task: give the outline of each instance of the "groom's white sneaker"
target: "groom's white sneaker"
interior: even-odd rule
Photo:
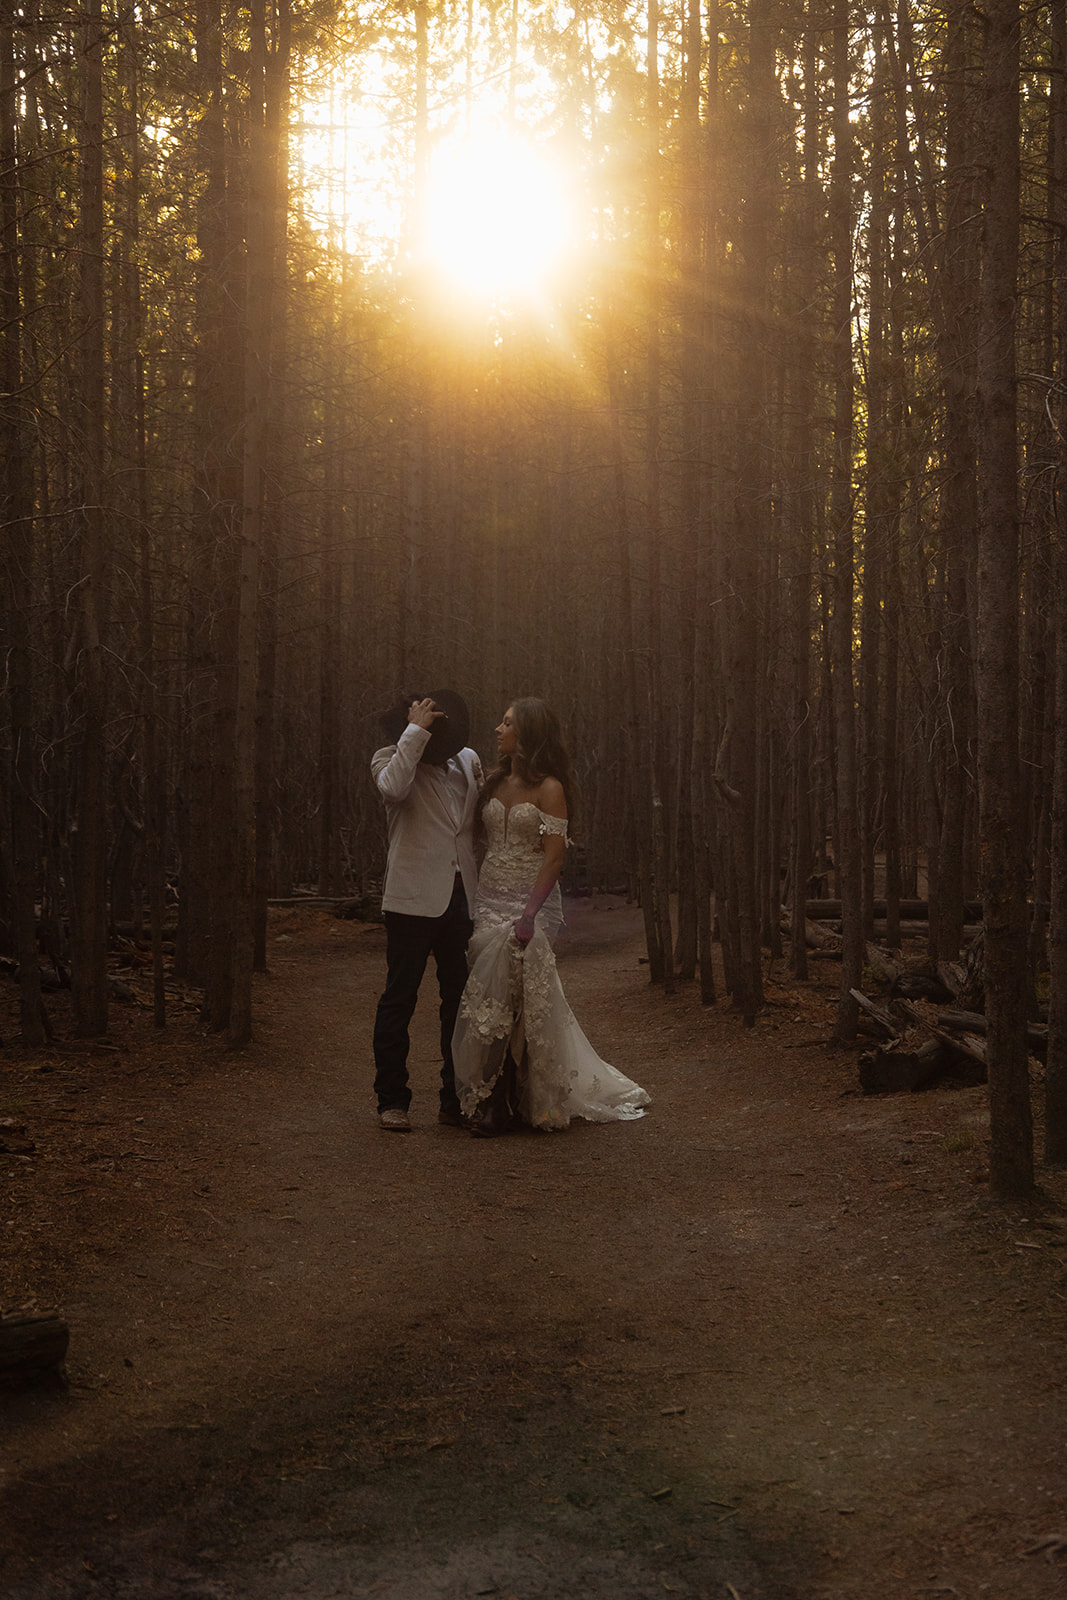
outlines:
[[[386,1109],[379,1113],[379,1124],[384,1131],[411,1132],[411,1124],[407,1112],[400,1108],[395,1107]]]

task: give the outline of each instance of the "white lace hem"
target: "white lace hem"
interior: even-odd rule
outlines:
[[[559,979],[552,945],[541,926],[524,950],[514,939],[510,924],[495,922],[477,929],[469,950],[470,972],[453,1040],[457,1090],[463,1110],[469,1114],[490,1094],[501,1070],[504,1054],[499,1042],[505,1039],[515,1062],[521,1063],[526,1052],[526,1070],[520,1074],[520,1112],[525,1122],[539,1129],[561,1129],[576,1117],[595,1122],[636,1119],[650,1102],[649,1094],[598,1056],[568,1007]]]

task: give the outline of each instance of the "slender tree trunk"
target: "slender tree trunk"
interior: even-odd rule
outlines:
[[[286,248],[289,199],[289,153],[291,110],[291,0],[275,0],[275,45],[268,63],[267,105],[270,217],[271,315],[268,333],[271,365],[271,396],[265,424],[266,462],[273,463],[272,482],[276,484],[288,434],[280,402],[288,353],[286,303],[277,304],[286,291]],[[268,907],[277,833],[276,806],[276,719],[281,518],[278,495],[265,498],[260,590],[256,744],[256,896],[254,966],[257,972],[266,972]]]
[[[788,504],[790,508],[788,551],[792,562],[790,634],[793,672],[793,703],[790,745],[793,819],[790,882],[791,969],[800,981],[809,976],[805,929],[806,905],[813,862],[812,813],[813,710],[811,700],[813,562],[817,468],[813,432],[817,343],[810,308],[817,298],[819,276],[822,269],[817,220],[821,204],[819,173],[821,155],[817,25],[809,6],[803,41],[804,84],[803,177],[800,226],[801,240],[793,303],[797,354],[792,390],[795,397],[790,427],[792,455]]]
[[[413,692],[418,686],[411,680],[420,673],[425,641],[420,638],[421,608],[428,579],[427,556],[427,478],[430,450],[430,378],[426,326],[421,305],[414,306],[414,347],[412,351],[412,375],[411,412],[405,450],[404,523],[406,558],[400,587],[397,668],[403,692]],[[414,209],[417,255],[421,256],[428,193],[430,148],[428,101],[428,15],[425,0],[414,0],[413,8],[416,36],[416,104],[414,154]],[[422,284],[419,276],[415,277],[418,292]],[[494,550],[499,553],[499,542],[494,540]],[[495,606],[492,615],[500,614]]]
[[[846,1041],[854,1036],[859,1011],[850,991],[860,986],[863,965],[862,880],[858,818],[857,729],[852,657],[853,639],[854,542],[852,504],[853,355],[852,348],[852,142],[849,93],[850,77],[849,18],[847,0],[837,0],[834,13],[834,153],[830,199],[830,224],[833,255],[832,322],[834,429],[830,505],[833,563],[830,635],[837,770],[836,789],[837,846],[835,859],[842,910],[842,969],[835,1037]]]
[[[621,621],[625,670],[623,678],[626,700],[628,801],[632,814],[637,891],[642,906],[650,983],[663,980],[663,959],[653,886],[653,825],[651,812],[650,731],[648,725],[650,698],[648,673],[649,625],[645,588],[635,580],[636,563],[622,430],[622,375],[617,357],[618,339],[610,306],[607,312],[607,383],[614,515],[621,588]]]
[[[693,712],[690,776],[690,804],[693,821],[694,869],[701,1003],[706,1006],[716,1003],[716,980],[713,963],[712,862],[717,853],[716,810],[711,778],[713,742],[711,723],[712,663],[718,655],[713,597],[714,464],[718,459],[722,431],[715,425],[722,408],[712,377],[720,332],[712,286],[713,273],[720,265],[712,199],[717,171],[714,136],[718,121],[718,46],[717,5],[713,3],[707,41],[707,115],[694,158],[694,181],[701,179],[694,228],[697,234],[694,272],[693,341],[701,356],[701,367],[693,376],[697,426],[695,440],[699,466],[693,491],[694,550]],[[692,73],[697,74],[700,55],[700,0],[690,5],[690,46],[688,57]],[[694,116],[699,122],[699,82],[694,90]]]
[[[318,773],[319,777],[318,858],[319,894],[333,895],[339,892],[340,858],[339,841],[340,735],[339,699],[340,685],[341,586],[342,570],[339,555],[344,500],[343,423],[340,413],[343,393],[343,338],[337,338],[337,349],[324,357],[329,376],[325,404],[324,442],[326,455],[322,517],[319,581],[319,645],[320,649]]]
[[[36,808],[36,741],[34,729],[31,652],[33,622],[35,541],[30,470],[31,454],[23,396],[20,206],[21,202],[16,85],[17,61],[10,5],[0,12],[0,387],[0,457],[3,462],[0,499],[9,630],[6,663],[11,720],[11,757],[8,781],[11,826],[12,928],[19,965],[20,1025],[23,1042],[31,1047],[45,1042],[37,945],[35,900],[37,888],[39,850]]]
[[[893,515],[887,529],[886,574],[886,609],[885,622],[886,644],[884,714],[882,749],[882,767],[885,774],[885,791],[883,801],[883,829],[885,856],[886,940],[891,949],[901,945],[901,851],[899,741],[900,707],[900,644],[903,610],[900,590],[899,503],[895,502]],[[899,428],[894,424],[894,437],[899,438]]]
[[[681,314],[680,387],[683,460],[680,465],[681,568],[683,587],[677,613],[682,691],[677,698],[677,848],[678,932],[675,950],[676,969],[682,978],[694,978],[698,956],[699,924],[696,824],[693,813],[692,764],[695,647],[694,634],[698,616],[697,577],[701,481],[701,425],[702,329],[701,262],[704,207],[701,203],[701,157],[700,84],[701,41],[699,0],[688,0],[682,27],[683,45],[683,83],[681,99],[681,129],[680,300]]]
[[[105,664],[107,622],[106,551],[103,502],[105,462],[103,115],[103,30],[101,0],[87,0],[84,33],[85,106],[83,127],[81,201],[81,311],[83,322],[79,400],[82,459],[82,502],[79,521],[78,654],[76,699],[79,716],[75,825],[71,846],[72,911],[71,922],[73,1001],[77,1036],[92,1037],[106,1033],[108,1022],[107,961],[108,910],[107,887],[106,723],[107,711]]]
[[[351,335],[345,307],[350,290],[343,276],[330,308],[333,348],[324,353],[323,366],[326,378],[323,400],[324,481],[318,577],[319,627],[319,721],[318,752],[319,795],[318,840],[318,881],[320,895],[336,895],[340,889],[340,788],[341,766],[340,701],[343,562],[341,556],[346,500],[346,452],[348,375],[346,359]]]
[[[1056,517],[1053,533],[1055,643],[1053,763],[1051,806],[1051,921],[1049,943],[1050,985],[1049,1032],[1046,1063],[1044,1161],[1049,1166],[1067,1165],[1067,502],[1061,487],[1067,480],[1067,399],[1061,382],[1050,400],[1058,426],[1060,492],[1056,498]],[[1053,339],[1057,372],[1063,373],[1067,359],[1067,3],[1057,0],[1051,9],[1052,35],[1052,70],[1050,84],[1050,215],[1056,239],[1054,280],[1057,286]]]
[[[1049,1025],[1045,1083],[1044,1164],[1058,1166],[1067,1164],[1067,716],[1063,710],[1067,705],[1067,517],[1059,510],[1055,554],[1056,565],[1055,588],[1057,620],[1055,686],[1057,712],[1054,735],[1055,744],[1051,812],[1052,837],[1051,920],[1049,943],[1050,988]]]
[[[217,552],[227,548],[231,537],[234,493],[232,454],[228,444],[234,432],[232,381],[235,358],[227,279],[230,249],[227,185],[220,0],[197,0],[196,80],[203,107],[199,123],[197,157],[202,181],[197,203],[196,341],[193,424],[196,443],[192,529],[187,581],[187,672],[183,759],[177,820],[181,865],[178,936],[175,965],[178,977],[207,986],[215,965],[215,894],[226,894],[226,873],[216,873],[213,845],[224,816],[213,792],[213,734],[220,687],[215,566]]]
[[[244,421],[243,494],[238,563],[234,761],[234,879],[232,988],[227,1041],[232,1048],[247,1044],[252,1034],[252,977],[254,968],[256,888],[256,732],[258,701],[258,660],[259,574],[263,531],[264,443],[269,401],[269,364],[273,277],[273,186],[267,106],[268,61],[265,0],[252,0],[249,98],[245,406]]]
[[[128,414],[130,424],[130,506],[137,531],[138,581],[138,644],[140,663],[140,726],[144,818],[143,833],[144,867],[148,898],[153,987],[153,1023],[158,1029],[166,1026],[166,1002],[164,953],[166,804],[158,703],[156,644],[156,604],[152,533],[148,501],[148,456],[145,407],[144,314],[140,265],[142,161],[139,69],[135,19],[131,14],[122,24],[120,65],[126,93],[127,194],[125,207],[121,296],[126,339],[122,354],[128,371]]]
[[[946,116],[946,201],[944,264],[940,277],[939,354],[945,397],[945,481],[941,527],[946,572],[938,676],[943,776],[941,829],[938,844],[937,906],[931,908],[931,953],[935,959],[956,960],[962,943],[964,888],[963,843],[971,755],[973,694],[968,622],[968,569],[977,515],[974,428],[975,353],[977,349],[977,201],[974,182],[975,108],[969,81],[973,8],[964,3],[952,8],[946,56],[948,85]]]
[[[887,267],[890,195],[887,171],[891,148],[884,60],[879,52],[875,72],[872,117],[873,128],[868,235],[869,303],[866,374],[867,439],[866,524],[864,579],[861,594],[861,636],[859,660],[861,715],[861,754],[859,774],[861,789],[862,920],[865,938],[873,937],[873,906],[876,890],[876,847],[881,799],[885,786],[881,763],[884,723],[881,702],[886,678],[883,669],[884,641],[885,572],[890,476],[895,465],[888,419],[889,401]]]
[[[674,946],[671,915],[670,821],[667,808],[666,712],[663,693],[664,661],[661,548],[664,533],[661,500],[660,454],[661,450],[661,263],[663,251],[659,218],[660,193],[659,0],[648,0],[647,78],[648,82],[648,159],[646,216],[647,294],[646,484],[647,495],[645,567],[648,595],[649,766],[652,784],[653,854],[653,887],[665,993],[674,993]]]
[[[1017,379],[1014,348],[1019,236],[1019,9],[1017,0],[990,0],[984,11],[986,31],[983,83],[983,140],[984,237],[978,395],[979,456],[978,637],[979,775],[991,1127],[990,1190],[999,1199],[1025,1196],[1034,1188],[1032,1126],[1026,1032],[1026,909],[1022,818],[1019,814],[1019,657],[1020,535],[1018,502]]]
[[[758,755],[757,748],[761,577],[760,558],[769,504],[767,437],[767,329],[769,325],[769,271],[770,221],[776,157],[769,117],[774,95],[775,12],[770,5],[758,0],[749,13],[749,74],[745,112],[746,144],[752,181],[742,229],[742,324],[739,368],[740,418],[734,534],[730,563],[735,595],[729,638],[728,693],[731,701],[718,767],[721,778],[728,774],[721,757],[729,754],[731,853],[737,896],[738,987],[733,996],[747,1026],[753,1026],[763,999],[757,876]]]
[[[886,939],[892,949],[901,947],[900,907],[902,894],[901,789],[900,731],[901,717],[900,671],[904,610],[901,573],[902,470],[903,439],[907,412],[903,320],[899,315],[889,315],[889,347],[891,376],[889,422],[895,462],[886,509],[884,570],[885,574],[885,667],[884,730],[881,765],[884,773],[883,828],[885,855]],[[903,228],[899,208],[893,222],[894,243],[888,254],[890,308],[894,306],[901,292],[903,252],[896,237]]]
[[[711,843],[709,836],[714,826],[714,809],[709,785],[710,757],[710,734],[708,717],[711,613],[707,600],[709,589],[707,549],[708,538],[702,531],[697,565],[697,624],[694,643],[693,700],[693,724],[690,771],[690,804],[694,827],[694,881],[697,917],[697,956],[699,964],[702,1005],[713,1005],[716,999],[716,986],[713,963],[711,900]]]
[[[213,675],[214,703],[204,725],[210,739],[208,756],[210,853],[209,862],[210,957],[204,1012],[211,1032],[229,1032],[233,1010],[238,921],[240,917],[238,871],[241,860],[235,843],[238,827],[237,790],[238,651],[243,645],[240,622],[243,515],[247,345],[245,242],[245,217],[250,179],[244,170],[247,118],[237,95],[228,97],[223,122],[226,174],[224,208],[225,253],[220,264],[222,338],[218,420],[224,432],[220,446],[221,490],[210,556],[209,590],[213,603],[209,666]]]

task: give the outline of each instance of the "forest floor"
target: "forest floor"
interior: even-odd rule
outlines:
[[[116,1006],[108,1046],[64,1042],[36,1055],[0,1050],[0,1114],[25,1127],[0,1161],[4,1188],[2,1305],[59,1306],[71,1329],[66,1379],[0,1397],[0,1586],[7,1600],[468,1600],[653,1600],[909,1600],[915,1596],[1051,1600],[1067,1588],[1067,1428],[1063,1334],[1067,1292],[1067,1177],[1042,1175],[1044,1197],[1020,1209],[991,1205],[985,1187],[986,1102],[980,1087],[867,1099],[858,1094],[856,1052],[829,1048],[837,968],[821,961],[807,986],[770,974],[765,1011],[749,1031],[726,1005],[703,1010],[691,984],[671,999],[648,987],[638,914],[604,897],[574,908],[559,965],[569,999],[594,1044],[654,1098],[643,1121],[481,1141],[436,1123],[435,1015],[428,981],[415,1028],[413,1133],[383,1134],[373,1111],[369,1033],[384,969],[384,930],[304,908],[272,913],[270,974],[257,980],[257,1042],[229,1055],[178,995],[162,1036],[145,1008]]]

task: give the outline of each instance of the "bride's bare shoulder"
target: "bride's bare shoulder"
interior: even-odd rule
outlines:
[[[563,818],[567,818],[567,809],[565,792],[559,780],[553,777],[545,777],[538,788],[536,803],[541,811],[548,815]]]

